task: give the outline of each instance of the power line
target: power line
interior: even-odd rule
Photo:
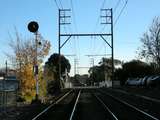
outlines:
[[[59,6],[58,9],[60,9],[64,10],[63,13],[64,11],[64,15],[65,17],[65,10],[63,8],[64,8],[62,4],[61,0],[59,0],[59,5],[60,3],[61,9]],[[67,29],[65,25],[62,27],[64,28],[64,32],[67,33]],[[58,5],[56,0],[55,1],[57,5]]]
[[[114,27],[115,25],[118,21],[123,12],[126,7],[128,3],[128,0],[126,0],[126,1],[123,7],[120,12],[120,13],[116,19],[114,23]]]
[[[95,27],[93,31],[96,32],[96,30],[100,20],[100,14],[97,19]],[[102,5],[101,3],[100,9],[103,9],[105,5],[106,1],[107,0],[103,0]],[[93,54],[92,46],[92,44],[94,49],[95,43],[95,39],[93,39],[93,45],[92,43],[92,39],[91,42],[91,50]]]
[[[114,8],[114,13],[116,11],[121,1],[122,0],[118,0]]]
[[[61,0],[59,0],[60,5],[63,10],[63,6]]]
[[[73,5],[73,1],[72,0],[69,2],[71,2],[72,14],[73,14],[74,24],[76,32],[78,31],[77,27],[75,14]]]
[[[60,9],[59,4],[58,6],[57,0],[54,0],[55,3],[57,8]]]
[[[75,14],[75,9],[74,9],[73,1],[72,0],[70,0],[71,8],[72,9],[73,22],[75,29],[76,32],[78,32],[77,24],[76,24],[76,14]],[[78,54],[78,57],[80,59],[80,51],[79,51],[80,49],[79,49],[79,40],[74,40],[75,42],[74,42],[75,49]],[[78,39],[78,36],[77,39]],[[75,38],[74,38],[75,39]],[[77,42],[76,41],[77,41]],[[77,47],[78,47],[78,48]]]
[[[104,8],[106,1],[107,0],[103,0],[101,7],[102,8]]]
[[[71,28],[66,29],[68,28],[64,25],[63,28],[64,26],[64,32],[67,33],[67,31],[72,31]],[[63,5],[61,1],[62,0],[59,0],[59,2],[62,10],[63,9],[64,9]]]
[[[100,20],[100,17],[98,16],[94,30],[95,31]],[[101,9],[105,7],[104,6],[106,2],[106,0],[103,0],[101,7],[100,6]]]
[[[126,0],[125,3],[120,12],[114,23],[114,27],[115,26],[123,12],[126,7],[128,3],[128,0]],[[117,9],[116,6],[118,7],[120,3],[121,0],[119,0],[116,5],[114,9],[114,11]],[[104,26],[101,31],[103,31],[104,30],[106,26]]]
[[[58,0],[54,0],[54,1],[56,5],[57,9],[60,9],[60,5],[62,10],[63,8],[63,6],[61,0],[59,0],[59,5],[57,1]]]
[[[63,6],[60,0],[59,1],[61,8],[59,6],[57,0],[54,0],[54,2],[58,10],[62,8],[63,10]],[[64,28],[65,33],[67,33],[67,30],[65,26],[63,26]],[[51,1],[52,1],[53,0],[51,0]]]

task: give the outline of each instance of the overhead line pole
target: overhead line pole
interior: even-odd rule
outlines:
[[[71,10],[69,9],[59,9],[58,12],[58,17],[59,15],[58,22],[58,48],[59,60],[59,64],[58,75],[59,81],[57,81],[59,87],[59,84],[62,88],[63,87],[61,79],[61,49],[70,38],[70,36],[61,46],[61,25],[64,25],[69,24],[71,23],[67,23],[66,20],[66,19],[70,18],[70,16],[66,16],[65,13],[66,12]],[[61,12],[63,12],[63,16],[62,13]]]
[[[111,8],[111,39],[112,53],[112,87],[114,87],[114,84],[113,86],[114,82],[114,49],[113,36],[113,10]]]
[[[57,81],[59,87],[61,80],[61,50],[60,52],[61,44],[61,39],[60,41],[61,37],[61,34],[60,36],[61,32],[61,24],[60,26],[61,22],[60,24],[61,16],[61,11],[59,8],[59,12],[58,15],[59,13],[58,26],[58,46],[59,60],[59,66],[58,73],[59,77],[58,75],[59,79],[59,81]]]
[[[5,75],[6,79],[8,75],[8,66],[7,59],[5,65],[6,63],[6,77]]]
[[[70,16],[66,16],[65,14],[66,11],[70,11],[70,9],[66,9],[60,10],[59,8],[59,38],[58,42],[59,48],[59,56],[60,54],[61,48],[67,43],[72,36],[98,36],[102,38],[105,42],[111,49],[112,56],[111,60],[112,58],[112,84],[113,86],[114,74],[114,52],[113,37],[113,14],[112,9],[101,9],[101,11],[105,12],[105,15],[103,15],[100,17],[104,19],[105,17],[105,22],[104,20],[101,24],[111,25],[110,26],[111,28],[109,33],[102,34],[96,33],[98,34],[92,33],[82,33],[66,34],[68,33],[64,34],[61,34],[60,27],[62,25],[70,24],[71,23],[67,23],[66,20],[68,18],[70,18]],[[60,57],[59,60],[59,80],[61,75],[61,71],[60,67],[61,65],[60,61]],[[110,36],[111,38],[111,43],[107,41],[105,37],[103,36]],[[61,46],[61,37],[67,37],[64,39],[66,39],[62,44]],[[64,12],[64,15],[62,17],[61,12],[61,11]],[[63,20],[63,22],[60,21]]]
[[[110,28],[112,28],[110,30],[111,34],[110,32],[111,40],[111,45],[106,41],[105,40],[103,37],[104,36],[101,36],[104,41],[110,46],[111,50],[112,57],[111,55],[112,63],[112,88],[114,85],[113,86],[114,82],[114,49],[113,34],[113,12],[112,8],[110,9],[101,9],[101,11],[105,13],[105,15],[101,15],[102,18],[105,18],[105,21],[100,24],[110,24]]]

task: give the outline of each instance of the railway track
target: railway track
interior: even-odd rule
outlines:
[[[118,120],[118,118],[116,116],[108,107],[103,101],[102,99],[95,94],[93,94],[96,98],[101,104],[106,111],[108,111],[109,115],[110,113],[110,117],[107,118],[113,120]]]
[[[93,93],[92,90],[78,90],[76,91],[70,91],[60,98],[55,102],[49,106],[43,111],[33,118],[32,120],[54,120],[52,119],[58,120],[62,120],[60,119],[67,120],[86,120],[90,119],[95,120],[99,119],[100,120],[118,120],[116,117],[103,102],[100,98]]]
[[[88,119],[97,120],[118,120],[112,111],[110,111],[110,110],[97,95],[93,93],[93,90],[83,90],[81,93],[80,97],[79,95],[79,101],[77,103],[76,108],[74,114],[70,120],[90,120]]]
[[[50,105],[40,113],[33,118],[31,119],[34,120],[54,120],[52,119],[59,120],[68,120],[70,116],[72,108],[74,104],[77,97],[78,91],[77,91],[72,90],[68,92],[53,103]]]
[[[105,92],[101,90],[100,89],[98,93],[97,91],[97,96],[98,96],[102,99],[105,104],[108,104],[109,107],[114,113],[117,117],[118,119],[123,120],[140,120],[138,119],[143,120],[159,120],[159,118],[157,118],[154,116],[136,107],[121,99],[118,99],[120,98],[114,96],[109,93]]]
[[[153,100],[149,98],[149,99],[145,97],[141,97],[140,95],[137,95],[121,91],[113,89],[114,90],[110,89],[103,89],[104,92],[105,90],[105,92],[113,95],[126,102],[129,103],[139,109],[145,112],[150,114],[150,115],[154,116],[159,119],[160,119],[160,104],[158,100]]]
[[[153,98],[146,96],[138,94],[132,93],[126,92],[128,91],[118,89],[114,89],[115,92],[123,93],[124,94],[132,96],[138,97],[151,102],[160,103],[160,100],[155,98]]]
[[[85,89],[82,90],[80,89],[76,90],[73,90],[67,93],[55,102],[49,106],[43,111],[33,118],[32,120],[81,120],[90,120],[88,119],[97,120],[159,120],[159,119],[151,115],[146,112],[141,110],[130,104],[110,94],[100,90],[96,89],[89,89],[91,90]]]

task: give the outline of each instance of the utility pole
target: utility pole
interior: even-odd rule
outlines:
[[[93,69],[95,69],[94,64],[94,58],[91,58],[91,63],[93,68],[92,71],[92,85],[94,85],[95,77],[95,73],[94,75],[95,70]]]
[[[38,56],[37,53],[38,42],[39,44],[38,39],[38,30],[39,26],[37,22],[33,21],[31,21],[28,25],[28,30],[33,33],[35,34],[35,49],[34,53],[35,51],[34,60],[34,64],[33,69],[34,75],[36,82],[36,92],[35,101],[38,101],[39,97],[38,99],[39,95],[39,89],[38,74],[38,62],[37,57]]]
[[[58,14],[59,18],[58,19],[58,46],[59,60],[59,68],[58,73],[59,81],[57,81],[58,83],[58,87],[60,84],[62,88],[63,87],[61,83],[61,48],[62,48],[64,44],[62,46],[61,43],[61,25],[66,25],[71,23],[65,21],[69,18],[71,17],[69,16],[68,15],[67,17],[66,12],[69,12],[71,10],[69,9],[59,9]]]
[[[6,65],[6,77],[5,75],[6,79],[8,75],[8,66],[7,59],[5,63]]]
[[[76,59],[74,59],[74,76],[76,82]]]
[[[58,88],[61,84],[60,85],[61,80],[61,53],[60,49],[61,45],[61,39],[60,41],[61,37],[60,35],[61,31],[61,25],[60,27],[61,21],[61,17],[60,19],[61,15],[61,12],[59,8],[59,12],[58,15],[59,13],[58,26],[58,47],[59,59],[59,63],[58,76],[59,80],[56,80],[56,81],[58,85]]]
[[[74,71],[75,81],[77,79],[76,76],[78,73],[79,75],[78,68],[78,59],[75,58],[74,61]]]
[[[77,71],[78,65],[77,67],[78,63],[78,59],[75,58],[74,61],[74,74],[75,76],[78,72]]]
[[[113,12],[112,8],[110,9],[101,9],[101,10],[104,14],[100,17],[106,20],[105,21],[105,22],[100,23],[103,24],[110,25],[110,31],[111,41],[111,45],[109,45],[111,48],[111,53],[112,57],[111,55],[112,63],[112,87],[114,87],[114,49],[113,34]]]
[[[113,36],[113,10],[111,8],[111,39],[112,53],[112,87],[114,87],[114,49]]]

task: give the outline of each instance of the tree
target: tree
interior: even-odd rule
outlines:
[[[115,74],[115,80],[121,81],[119,82],[121,83],[119,84],[124,85],[126,80],[127,80],[128,77],[123,69],[124,68],[117,68],[115,71],[114,76]]]
[[[128,77],[144,77],[144,76],[152,74],[152,70],[149,64],[146,63],[138,60],[132,60],[132,61],[124,63],[122,66],[123,69]]]
[[[88,72],[89,72],[90,76],[90,81],[96,82],[100,82],[105,80],[105,78],[106,74],[108,78],[111,79],[112,75],[112,59],[110,58],[102,58],[100,62],[99,61],[99,66],[94,66],[90,68]],[[114,64],[115,66],[121,64],[121,61],[117,59],[114,59]]]
[[[13,40],[11,36],[10,38],[10,42],[9,46],[10,46],[13,52],[12,54],[7,54],[11,61],[16,67],[15,68],[17,72],[17,77],[19,81],[20,79],[20,91],[21,97],[23,97],[27,100],[32,99],[35,95],[35,83],[33,71],[34,61],[35,63],[36,48],[36,44],[34,39],[24,39],[19,35],[17,31],[16,32],[15,40],[14,38]],[[42,45],[38,44],[37,55],[37,62],[40,67],[41,65],[44,57],[49,54],[50,46],[51,46],[49,41],[41,39],[39,36],[38,39],[39,37],[38,41],[42,43],[40,44]],[[41,85],[42,79],[42,69],[38,70],[40,71],[39,78],[38,78]],[[41,66],[40,68],[42,68]]]
[[[154,73],[154,68],[149,64],[146,63],[139,60],[134,60],[127,62],[122,65],[122,68],[120,68],[116,69],[115,73],[115,77],[116,79],[121,81],[121,85],[124,85],[125,81],[129,78],[135,78],[139,77],[140,78],[146,76],[148,76],[154,74],[153,71]]]
[[[60,90],[60,82],[62,81],[59,81],[59,54],[55,53],[51,55],[48,60],[45,64],[45,74],[46,78],[44,78],[48,81],[48,85],[47,89],[48,93],[52,95],[53,94],[54,94]],[[62,55],[60,55],[61,65],[61,77],[65,72],[66,69],[69,74],[71,67],[71,66],[68,59],[67,59]]]
[[[160,17],[155,17],[153,20],[152,24],[147,32],[144,33],[141,39],[142,45],[142,46],[139,50],[139,56],[142,58],[146,58],[146,59],[150,61],[148,62],[155,62],[159,67],[160,63]]]
[[[93,82],[97,83],[100,82],[104,80],[104,67],[102,66],[94,66],[90,68],[88,72],[89,72],[90,76],[89,80],[92,85]]]

